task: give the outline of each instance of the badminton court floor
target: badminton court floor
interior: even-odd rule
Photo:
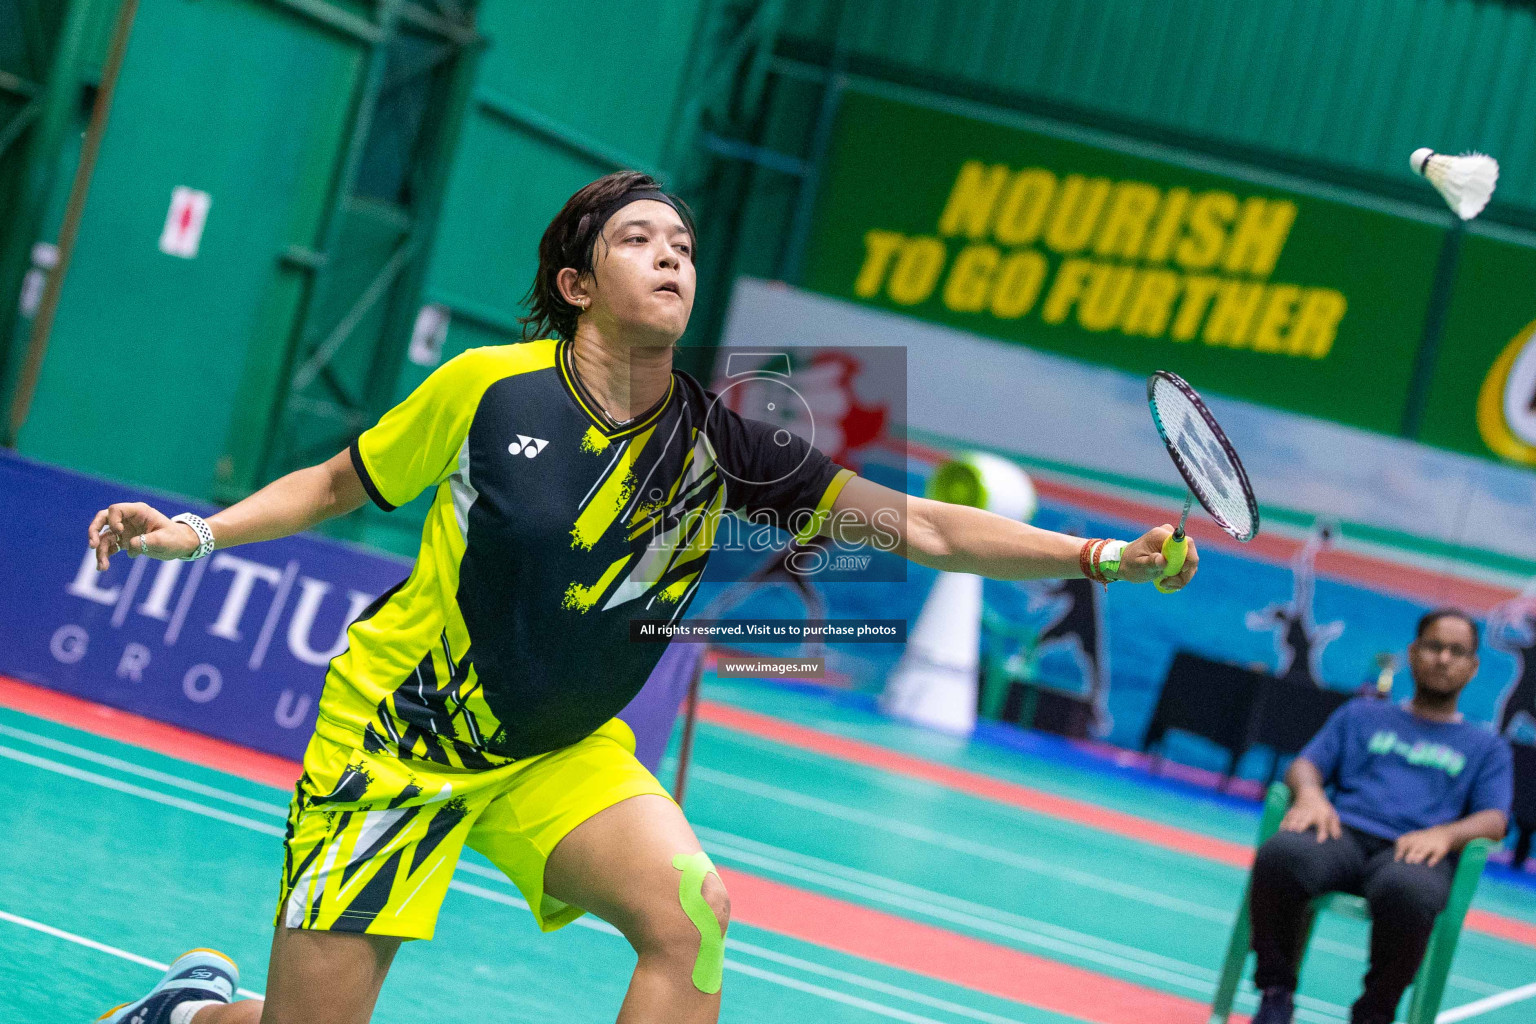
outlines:
[[[909,1022],[913,1024],[1202,1024],[1245,875],[1257,809],[1091,760],[1046,740],[1025,751],[948,739],[886,721],[850,698],[708,679],[685,809],[732,892],[723,1022]],[[214,945],[239,960],[248,992],[262,991],[287,794],[271,767],[192,742],[185,758],[170,731],[103,709],[60,711],[36,690],[10,683],[0,690],[0,759],[7,790],[0,846],[0,1022],[83,1022],[146,989],[164,964],[189,947]],[[589,917],[551,936],[539,934],[514,888],[472,853],[459,866],[432,942],[408,944],[398,957],[375,1014],[375,1022],[611,1022],[622,997],[634,954],[609,927]],[[1440,1021],[1516,1024],[1536,1017],[1536,888],[1490,875],[1484,880],[1457,955]],[[1364,967],[1365,925],[1325,917],[1304,969],[1298,1021],[1321,1024],[1345,1020]],[[1253,994],[1245,988],[1238,1009],[1252,1012]]]

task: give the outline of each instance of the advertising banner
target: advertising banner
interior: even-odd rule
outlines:
[[[115,556],[107,573],[98,573],[86,539],[92,516],[113,502],[144,501],[169,514],[190,510],[208,516],[216,510],[178,497],[115,484],[0,453],[0,674],[291,759],[300,759],[311,733],[328,663],[346,648],[346,628],[374,599],[409,575],[411,563],[313,536],[298,536],[220,551],[192,563]],[[700,649],[679,644],[667,651],[641,695],[621,714],[636,731],[638,752],[652,769],[659,763]]]
[[[1195,513],[1190,525],[1201,546],[1201,572],[1187,595],[1169,598],[1148,587],[1085,585],[1085,581],[985,582],[982,644],[985,664],[1005,663],[1007,676],[1039,683],[1059,708],[1065,694],[1091,734],[1122,746],[1139,747],[1173,659],[1181,650],[1332,690],[1374,689],[1384,664],[1395,668],[1395,698],[1411,693],[1405,654],[1419,616],[1444,604],[1465,608],[1485,626],[1480,671],[1462,699],[1462,712],[1527,743],[1536,736],[1536,472],[1231,398],[1212,398],[1210,405],[1243,457],[1263,510],[1264,527],[1254,542],[1239,546]],[[1150,421],[1143,378],[774,283],[742,279],[735,286],[725,344],[752,352],[788,335],[806,346],[905,347],[912,392],[907,403],[909,446],[889,453],[885,467],[869,451],[861,473],[920,494],[935,463],[960,451],[985,451],[1013,458],[1029,471],[1041,499],[1035,525],[1089,537],[1129,537],[1178,515],[1183,488]],[[935,582],[933,571],[913,565],[908,583],[829,586],[812,577],[798,586],[701,588],[700,605],[719,617],[917,617]],[[832,645],[828,668],[864,691],[878,692],[899,664],[899,646]],[[982,714],[1017,722],[1020,711],[1006,690],[982,693]],[[776,578],[750,564],[730,567],[731,579]],[[1188,754],[1193,762],[1220,769],[1225,757]]]
[[[903,347],[912,390],[905,405],[907,435],[918,441],[995,451],[1070,474],[1157,496],[1168,516],[1177,517],[1185,488],[1153,426],[1141,375],[1098,366],[836,299],[746,278],[736,284],[726,335],[728,346],[757,347],[789,335],[806,346],[844,346],[855,355],[867,347]],[[1449,573],[1474,564],[1517,586],[1536,573],[1536,471],[1243,401],[1207,395],[1209,406],[1242,456],[1266,521],[1259,545],[1274,526],[1323,518],[1341,523],[1348,535],[1410,551],[1409,560]]]
[[[1499,238],[1470,233],[1463,241],[1452,300],[1448,310],[1419,438],[1426,443],[1536,469],[1536,249]]]
[[[808,253],[805,286],[825,294],[1143,375],[1155,369],[1173,369],[1203,389],[1386,433],[1398,431],[1444,229],[1435,224],[1121,151],[958,112],[916,105],[873,94],[848,92],[840,110]]]

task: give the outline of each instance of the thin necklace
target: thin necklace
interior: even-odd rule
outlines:
[[[636,421],[654,410],[655,406],[665,399],[666,395],[649,409],[622,420],[615,417],[597,396],[595,392],[581,377],[576,362],[574,341],[568,349],[569,368],[573,379],[610,422],[617,427],[624,427]]]

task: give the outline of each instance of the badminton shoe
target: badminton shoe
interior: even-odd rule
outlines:
[[[113,1008],[97,1019],[97,1024],[171,1024],[173,1011],[179,1006],[191,1002],[230,1003],[239,985],[238,968],[232,960],[220,953],[207,949],[196,949],[184,954],[172,963],[165,974],[149,993],[138,1001]]]
[[[1293,992],[1282,988],[1270,988],[1263,990],[1258,1010],[1251,1019],[1251,1024],[1292,1024],[1294,1011]]]

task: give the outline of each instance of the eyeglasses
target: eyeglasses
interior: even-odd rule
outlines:
[[[1437,657],[1443,653],[1449,653],[1453,659],[1458,660],[1468,659],[1476,655],[1476,650],[1459,644],[1444,644],[1437,641],[1425,640],[1416,641],[1416,645],[1421,652],[1431,657]]]

